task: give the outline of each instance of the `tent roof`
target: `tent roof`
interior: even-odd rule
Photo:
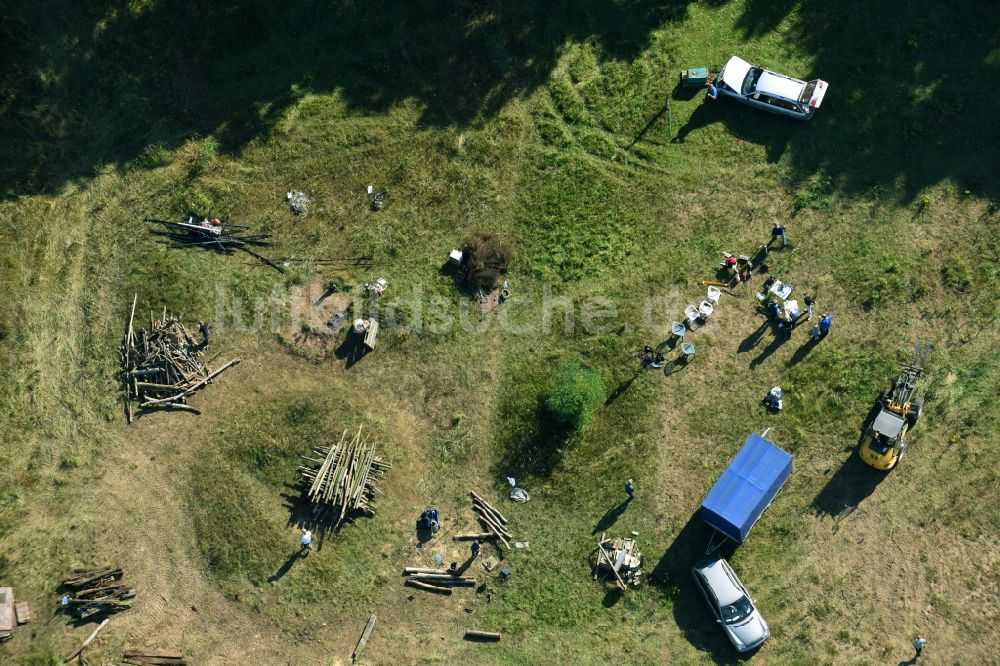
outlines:
[[[756,434],[752,433],[705,498],[701,507],[703,517],[708,523],[734,540],[742,542],[792,472],[792,456],[771,442]]]

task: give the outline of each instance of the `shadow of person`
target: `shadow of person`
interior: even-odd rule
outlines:
[[[277,582],[287,574],[298,559],[304,557],[305,549],[300,549],[291,555],[272,576],[268,577],[267,582],[272,583]]]
[[[780,330],[775,327],[774,332],[774,336],[771,342],[762,350],[760,354],[751,361],[749,368],[753,370],[765,361],[782,345],[790,339],[790,331],[786,330]]]
[[[597,534],[605,531],[615,524],[617,520],[624,512],[628,507],[633,498],[629,497],[621,503],[614,506],[607,511],[596,524],[591,534]]]
[[[344,340],[334,353],[336,358],[341,360],[345,360],[345,367],[349,369],[366,355],[368,350],[361,336],[350,330]]]
[[[753,349],[758,344],[764,333],[768,327],[769,323],[766,319],[760,326],[743,340],[740,344],[737,351],[739,353],[746,353]]]
[[[606,406],[610,405],[618,398],[628,390],[634,382],[641,374],[643,369],[639,368],[631,377],[620,384],[608,397],[605,402]]]
[[[816,346],[819,342],[819,338],[813,338],[811,337],[797,349],[793,355],[786,363],[786,367],[791,367],[803,360]]]
[[[915,666],[917,663],[917,655],[908,660],[900,661],[897,666]]]
[[[677,135],[672,139],[672,143],[684,143],[688,135],[693,131],[707,126],[719,120],[718,115],[712,107],[716,103],[703,103],[693,112],[686,124],[679,129]]]

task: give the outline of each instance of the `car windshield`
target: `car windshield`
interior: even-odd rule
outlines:
[[[723,620],[726,624],[734,624],[748,617],[753,611],[753,606],[750,600],[745,595],[731,605],[722,607],[721,612]]]
[[[799,100],[802,104],[808,103],[811,98],[816,87],[817,81],[813,81],[807,83],[804,88]]]
[[[757,68],[751,68],[748,72],[744,80],[742,88],[742,95],[750,95],[755,89],[759,79],[764,70]]]

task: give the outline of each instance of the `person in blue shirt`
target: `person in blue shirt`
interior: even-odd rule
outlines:
[[[824,336],[829,333],[832,322],[832,315],[828,313],[824,313],[821,317],[819,324],[820,334]]]
[[[768,315],[773,319],[777,319],[780,314],[780,310],[778,305],[774,301],[770,301],[767,305],[766,308]]]
[[[706,102],[712,102],[716,101],[718,96],[718,92],[716,87],[713,81],[709,80],[707,83],[708,89],[705,99]]]

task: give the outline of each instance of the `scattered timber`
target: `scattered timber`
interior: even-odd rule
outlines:
[[[498,632],[489,632],[474,630],[467,630],[464,636],[466,640],[481,641],[490,641],[495,642],[501,640],[501,634]]]
[[[507,519],[497,509],[475,492],[469,492],[472,499],[472,509],[477,518],[488,536],[477,535],[471,538],[494,538],[504,545],[509,551],[511,547],[509,540],[513,538],[511,533],[506,529]],[[464,537],[468,535],[458,535]]]
[[[104,615],[109,615],[130,608],[136,595],[135,589],[116,583],[123,575],[122,569],[105,567],[91,570],[75,571],[75,576],[62,582],[62,589],[67,590],[60,602],[61,609],[71,614],[78,620],[94,619]]]
[[[137,404],[139,410],[154,408],[185,410],[200,414],[200,410],[186,404],[188,397],[209,384],[224,371],[239,363],[241,359],[234,359],[213,370],[202,360],[203,345],[197,342],[181,321],[164,311],[160,319],[154,319],[151,314],[149,328],[137,332],[133,326],[137,296],[133,300],[132,309],[120,349],[121,365],[120,379],[123,390],[127,422],[133,421],[133,404]]]
[[[376,623],[376,615],[372,613],[351,657],[352,663],[356,661],[358,657],[361,653],[370,637]]]
[[[335,530],[353,513],[358,512],[375,515],[375,498],[383,492],[375,483],[384,477],[391,465],[376,455],[377,443],[359,426],[357,431],[349,440],[346,428],[338,443],[331,447],[315,447],[313,451],[318,458],[302,456],[308,464],[299,468],[307,496],[313,504],[313,515],[316,520],[321,520],[325,512],[330,512],[332,526]]]
[[[227,224],[213,225],[190,213],[183,222],[149,219],[145,221],[163,227],[151,229],[151,234],[165,238],[168,248],[200,247],[204,249],[217,251],[229,255],[238,250],[251,255],[279,272],[284,273],[283,268],[250,248],[271,246],[270,234],[245,234],[249,227],[245,226]]]
[[[485,532],[481,533],[461,534],[453,536],[454,541],[487,540],[496,538],[495,534],[491,532]]]
[[[79,657],[83,651],[96,637],[101,630],[106,626],[110,619],[104,619],[101,623],[85,641],[77,648],[66,657],[64,663],[68,663]]]
[[[450,587],[441,587],[416,580],[408,579],[403,584],[420,589],[447,596],[451,595],[453,591]]]

